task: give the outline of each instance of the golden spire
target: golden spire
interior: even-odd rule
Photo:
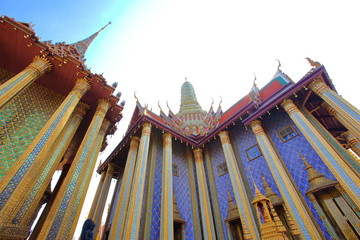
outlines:
[[[80,55],[83,58],[88,48],[92,42],[97,36],[100,32],[104,30],[107,26],[111,24],[111,22],[110,22],[107,24],[98,31],[89,37],[87,38],[72,44],[71,45],[75,47],[77,51]]]
[[[308,181],[310,186],[309,187],[306,193],[314,192],[333,185],[337,184],[337,182],[332,180],[330,180],[324,177],[324,175],[320,173],[316,170],[313,167],[313,166],[308,163],[304,156],[300,153],[300,157],[303,161],[305,165],[306,169],[308,173]]]
[[[265,176],[262,176],[263,184],[265,191],[265,195],[271,202],[273,206],[275,206],[283,203],[283,199],[276,194],[271,188],[269,184],[266,180]]]
[[[230,221],[234,219],[239,217],[239,214],[238,209],[235,204],[231,195],[230,191],[228,191],[228,213],[226,218],[225,221]]]

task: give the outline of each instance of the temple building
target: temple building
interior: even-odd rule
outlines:
[[[26,239],[30,233],[30,228],[44,203],[47,203],[29,239],[71,239],[74,232],[99,152],[106,148],[106,136],[114,133],[117,124],[121,119],[124,102],[119,102],[120,93],[113,95],[116,86],[109,86],[101,75],[94,74],[86,67],[84,55],[90,44],[102,29],[84,40],[71,44],[42,41],[36,35],[30,24],[19,22],[5,16],[0,16],[0,23],[0,181],[0,239]],[[51,180],[56,170],[63,170],[54,190],[50,189]]]
[[[100,239],[254,239],[360,239],[360,175],[360,112],[338,94],[324,66],[307,58],[311,69],[296,83],[280,69],[280,65],[267,85],[260,89],[254,84],[248,95],[239,97],[239,101],[224,112],[220,106],[204,110],[198,103],[193,85],[186,80],[181,87],[180,110],[176,113],[169,108],[166,114],[159,102],[160,113],[156,114],[138,100],[125,136],[110,155],[97,170],[101,177],[89,215],[96,225],[94,234]],[[98,230],[112,178],[118,179],[116,185],[105,225],[100,235]]]

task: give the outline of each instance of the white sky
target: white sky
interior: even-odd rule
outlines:
[[[360,21],[359,1],[282,1],[278,0],[266,1],[201,1],[193,0],[171,1],[142,1],[133,5],[119,19],[110,19],[114,23],[100,34],[88,50],[86,63],[94,73],[103,73],[109,83],[119,81],[117,90],[122,92],[122,100],[127,100],[117,134],[110,139],[110,144],[106,152],[99,156],[103,161],[120,140],[129,123],[135,104],[133,95],[135,90],[142,105],[146,103],[158,114],[157,101],[165,111],[167,99],[173,111],[178,112],[180,101],[180,88],[186,76],[193,85],[199,102],[206,111],[209,107],[213,96],[216,107],[221,96],[223,100],[222,109],[226,110],[234,103],[248,93],[252,85],[253,73],[256,73],[258,87],[264,86],[275,73],[277,66],[275,59],[279,59],[282,65],[281,69],[296,82],[311,68],[304,57],[309,57],[324,64],[339,93],[356,106],[360,107],[358,69],[359,65],[360,47],[359,25]],[[86,199],[86,213],[92,202],[92,196]],[[98,176],[92,184],[94,190],[99,178]],[[81,226],[86,214],[80,217]],[[104,24],[109,20],[104,14]]]

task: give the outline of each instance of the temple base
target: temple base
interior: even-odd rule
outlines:
[[[30,232],[30,229],[27,227],[21,226],[17,226],[11,225],[1,224],[0,229],[0,239],[3,240],[10,240],[19,239],[25,239],[29,236]]]

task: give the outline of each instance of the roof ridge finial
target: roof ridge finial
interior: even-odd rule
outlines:
[[[280,60],[276,59],[274,60],[278,61],[278,66],[277,68],[280,72],[281,70],[280,71],[281,64]]]
[[[310,65],[314,68],[320,67],[321,65],[319,62],[315,61],[314,61],[308,57],[304,58],[309,62]]]
[[[82,40],[69,45],[71,45],[74,46],[76,50],[81,57],[82,58],[84,58],[84,56],[88,48],[92,42],[97,36],[100,32],[104,30],[107,26],[111,24],[111,22],[108,23],[108,24],[103,27],[98,31],[93,34],[89,37]]]
[[[139,102],[138,97],[136,95],[136,90],[134,93],[134,97],[136,100],[137,105]]]
[[[105,28],[111,24],[113,23],[110,21],[105,25],[105,26],[100,29],[97,33],[99,33],[105,29]]]
[[[158,108],[159,106],[161,113],[163,111],[160,105],[160,101],[158,101]]]

